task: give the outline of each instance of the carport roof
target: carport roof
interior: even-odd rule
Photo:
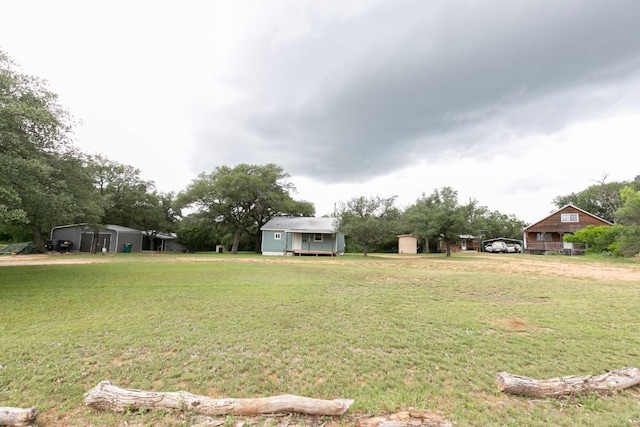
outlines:
[[[505,241],[521,243],[522,245],[523,241],[524,240],[518,239],[508,238],[502,237],[498,237],[500,238],[495,238],[483,240],[482,243],[498,241]]]

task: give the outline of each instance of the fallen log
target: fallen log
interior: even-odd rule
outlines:
[[[588,394],[594,392],[602,394],[607,394],[640,384],[640,369],[632,367],[621,368],[598,376],[570,376],[539,380],[511,374],[506,372],[500,372],[496,374],[496,383],[500,391],[511,394],[538,398]]]
[[[240,399],[234,398],[214,399],[189,393],[184,391],[172,392],[154,392],[141,390],[120,388],[107,381],[103,381],[84,394],[84,403],[91,408],[121,412],[129,410],[148,409],[176,409],[206,415],[257,415],[283,413],[297,413],[311,415],[325,415],[330,416],[343,415],[355,401],[350,399],[323,400],[291,395],[281,395],[269,397]]]
[[[0,407],[0,426],[17,427],[27,427],[35,425],[36,419],[38,412],[35,407],[29,408],[4,407]]]

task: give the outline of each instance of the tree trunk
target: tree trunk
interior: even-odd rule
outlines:
[[[572,376],[561,377],[542,380],[537,380],[522,376],[514,375],[504,372],[496,373],[496,383],[500,391],[516,395],[540,398],[588,394],[594,392],[606,394],[640,384],[640,369],[631,367],[627,367],[597,376],[586,376],[582,377]]]
[[[231,250],[231,253],[235,255],[236,254],[237,254],[239,246],[242,233],[241,232],[237,232],[234,234],[234,238]]]
[[[262,233],[260,230],[262,226],[261,224],[258,229],[258,231],[255,235],[255,242],[254,249],[255,253],[261,253],[262,245]]]
[[[96,229],[93,233],[92,240],[91,248],[90,250],[90,254],[96,254],[98,249],[100,237],[99,234],[99,230]]]
[[[451,257],[451,241],[448,239],[445,240],[446,252],[446,257]]]
[[[129,410],[148,409],[176,409],[210,416],[223,415],[241,415],[245,416],[281,413],[297,413],[311,415],[325,415],[329,416],[342,415],[347,411],[354,401],[349,399],[321,400],[291,395],[282,395],[269,397],[249,399],[237,399],[233,398],[217,399],[192,394],[184,391],[172,392],[154,392],[131,389],[123,389],[113,385],[108,381],[103,381],[84,394],[84,403],[91,408],[121,412]]]
[[[35,407],[25,409],[21,408],[7,407],[0,407],[0,426],[17,427],[23,427],[34,426],[38,412]]]
[[[34,241],[34,243],[37,249],[42,253],[46,253],[45,241],[42,237],[42,235],[38,226],[34,224],[32,226],[32,233]]]
[[[363,256],[366,257],[368,256],[368,246],[365,242],[365,244],[363,244]]]

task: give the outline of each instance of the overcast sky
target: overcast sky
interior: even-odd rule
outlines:
[[[2,2],[0,49],[10,55],[25,73],[45,78],[69,111],[83,123],[76,128],[77,146],[87,153],[101,153],[121,163],[135,166],[162,191],[181,191],[201,172],[209,172],[221,165],[277,163],[285,168],[299,192],[293,196],[315,203],[318,216],[332,212],[334,204],[358,196],[398,196],[398,207],[404,207],[446,185],[457,190],[461,204],[472,198],[487,207],[532,223],[552,212],[554,197],[580,191],[606,177],[608,181],[631,180],[640,173],[638,146],[640,139],[640,0],[565,0],[301,1],[115,1],[23,0]]]

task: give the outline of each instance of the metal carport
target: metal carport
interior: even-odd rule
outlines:
[[[496,238],[495,238],[483,240],[481,243],[481,251],[486,253],[485,248],[485,244],[487,243],[491,243],[495,241],[503,241],[506,243],[508,242],[521,244],[520,245],[520,253],[524,254],[524,245],[523,240],[520,239],[516,239],[502,237]]]

